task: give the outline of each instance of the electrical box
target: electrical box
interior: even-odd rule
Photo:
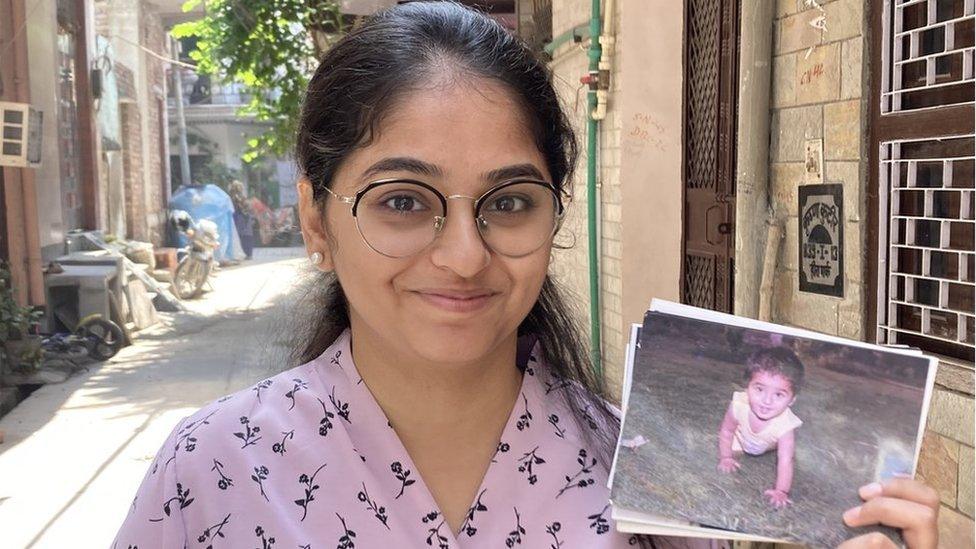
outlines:
[[[35,167],[39,165],[41,160],[42,119],[43,113],[24,103],[0,102],[0,166],[19,167]]]

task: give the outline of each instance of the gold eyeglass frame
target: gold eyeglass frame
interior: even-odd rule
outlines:
[[[327,187],[324,188],[333,198],[350,206],[351,213],[356,222],[358,232],[366,245],[375,252],[386,257],[397,259],[407,258],[420,253],[434,242],[442,229],[448,214],[447,201],[451,199],[468,199],[473,201],[472,206],[478,233],[482,241],[487,248],[506,257],[518,258],[528,256],[540,248],[558,232],[564,219],[567,205],[562,202],[564,196],[568,203],[572,202],[572,196],[548,181],[530,178],[520,178],[507,180],[489,189],[478,197],[456,194],[446,196],[436,188],[425,182],[408,178],[389,178],[372,181],[351,196],[340,195]],[[408,183],[418,185],[430,191],[439,198],[444,216],[434,215],[434,236],[431,241],[414,252],[401,256],[387,254],[375,248],[364,235],[357,212],[360,200],[369,191],[377,187],[393,183]],[[540,242],[539,246],[528,252],[516,255],[503,253],[497,250],[486,241],[482,229],[487,226],[487,222],[478,212],[485,199],[504,188],[523,183],[531,183],[545,187],[551,191],[557,204],[557,210],[551,233]]]

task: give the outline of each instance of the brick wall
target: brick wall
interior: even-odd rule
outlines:
[[[801,0],[778,0],[773,31],[774,50],[771,98],[770,201],[778,221],[785,224],[785,238],[778,258],[773,305],[774,321],[864,340],[863,325],[866,306],[873,306],[874,296],[867,295],[863,274],[866,258],[866,195],[869,165],[867,158],[868,74],[865,11],[868,3],[863,0],[819,0],[823,12]],[[940,547],[973,547],[974,378],[972,364],[941,363],[919,462],[919,475],[939,491],[942,501],[940,513]],[[803,180],[804,140],[822,137],[824,146],[824,182],[844,185],[846,297],[839,299],[798,292],[797,271],[797,188]],[[826,26],[822,31],[809,23],[822,15]]]
[[[164,173],[164,159],[161,152],[162,148],[161,123],[165,116],[165,70],[162,62],[156,58],[146,54],[146,75],[148,91],[147,104],[143,107],[147,117],[147,146],[148,154],[145,164],[146,206],[145,217],[147,239],[159,247],[163,244],[165,229],[163,224],[165,220]],[[145,47],[152,51],[164,54],[166,50],[166,34],[157,13],[144,6],[143,11],[142,42]]]
[[[126,237],[140,240],[144,240],[146,236],[144,217],[145,203],[143,188],[143,175],[144,163],[142,150],[141,114],[136,101],[136,92],[133,71],[117,60],[113,67],[117,74],[120,103],[119,107],[121,128],[123,167],[123,178],[125,190]]]
[[[587,233],[586,142],[587,93],[578,80],[588,72],[588,59],[585,49],[590,44],[586,40],[578,44],[571,41],[556,50],[550,63],[557,91],[577,133],[581,154],[572,184],[574,200],[568,211],[564,226],[555,242],[572,247],[554,252],[553,271],[577,309],[580,325],[587,330],[589,326],[589,274]],[[601,234],[601,290],[603,361],[612,388],[619,385],[626,342],[622,336],[621,233],[620,144],[621,123],[616,99],[619,94],[619,63],[615,61],[607,115],[600,125],[598,153],[598,183],[600,187],[602,211]],[[553,37],[589,22],[591,3],[587,0],[553,0]]]

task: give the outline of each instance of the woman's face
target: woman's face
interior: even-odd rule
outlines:
[[[485,246],[475,224],[472,199],[448,199],[447,220],[433,243],[410,257],[392,258],[377,253],[363,241],[348,205],[329,198],[326,203],[324,235],[307,234],[310,251],[322,251],[327,258],[322,268],[335,270],[349,302],[352,328],[357,338],[362,334],[400,356],[440,363],[468,363],[480,361],[514,341],[515,331],[535,303],[546,275],[551,249],[551,238],[540,248],[526,256],[514,258],[497,254]],[[438,189],[444,196],[459,195],[477,197],[504,180],[519,176],[551,180],[546,164],[525,122],[525,114],[502,84],[477,78],[435,87],[406,96],[385,116],[371,144],[350,154],[337,170],[331,190],[349,197],[374,180],[402,177],[422,181]],[[312,199],[307,188],[302,191],[304,209]]]

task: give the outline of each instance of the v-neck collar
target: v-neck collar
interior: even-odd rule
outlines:
[[[352,358],[350,330],[346,329],[317,361],[316,373],[327,389],[334,392],[341,382],[345,382],[344,392],[348,393],[347,399],[351,402],[355,399],[359,420],[346,423],[345,428],[354,445],[369,444],[374,446],[379,440],[386,451],[382,453],[389,457],[397,457],[401,470],[410,473],[403,482],[410,480],[416,485],[413,490],[404,490],[404,494],[420,513],[428,509],[447,526],[444,515],[402,441],[360,374]],[[535,376],[533,370],[523,372],[519,391],[496,446],[496,451],[502,441],[512,442],[522,430],[517,427],[520,420],[520,411],[530,397],[535,401]],[[468,507],[468,513],[458,532],[453,532],[448,526],[443,534],[437,526],[437,535],[446,537],[450,547],[463,547],[459,539],[480,504],[481,497],[487,490],[494,468],[495,458],[494,454],[487,467]],[[379,478],[391,474],[386,470],[392,465],[384,463],[379,466],[375,462],[366,464]],[[391,430],[390,437],[375,437],[375,426],[385,424]],[[341,370],[341,374],[335,373],[335,369]]]

